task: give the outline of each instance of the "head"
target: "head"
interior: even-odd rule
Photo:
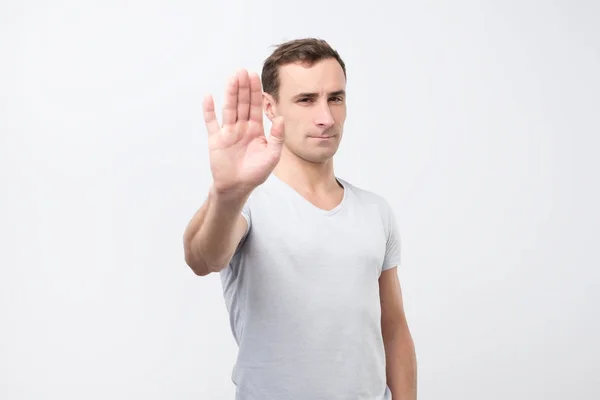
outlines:
[[[339,55],[326,41],[309,38],[290,41],[279,45],[265,61],[262,69],[263,103],[265,113],[270,120],[282,115],[285,126],[285,148],[296,156],[311,163],[324,163],[331,159],[338,149],[342,137],[344,124],[346,117],[346,70],[344,62]]]

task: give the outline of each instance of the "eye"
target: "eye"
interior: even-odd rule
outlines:
[[[342,102],[343,100],[343,98],[339,96],[335,96],[330,98],[330,101],[338,102]]]

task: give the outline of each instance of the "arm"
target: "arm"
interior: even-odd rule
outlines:
[[[206,202],[196,213],[185,229],[184,238],[185,261],[197,275],[202,276],[222,270],[230,261],[249,226],[241,212],[252,191],[266,180],[279,161],[284,139],[284,126],[282,117],[273,118],[269,140],[265,135],[262,118],[262,94],[260,78],[256,73],[250,74],[242,68],[229,81],[226,91],[222,126],[217,121],[213,96],[207,95],[203,102],[203,114],[208,133],[209,157],[213,183]]]
[[[407,322],[404,310],[401,290],[396,268],[392,268],[382,272],[379,282],[382,317],[382,331],[385,349],[387,366],[386,371],[388,384],[394,400],[417,400],[417,375],[416,356],[414,344]]]
[[[229,263],[240,241],[246,232],[248,226],[246,219],[240,214],[248,196],[224,197],[211,188],[207,199],[203,205],[193,217],[186,228],[184,235],[184,250],[186,263],[198,276],[205,276],[212,272],[218,272]]]

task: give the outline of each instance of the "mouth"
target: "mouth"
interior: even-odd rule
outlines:
[[[320,136],[310,136],[308,137],[314,139],[319,140],[327,140],[332,139],[336,136],[334,135],[322,135]]]

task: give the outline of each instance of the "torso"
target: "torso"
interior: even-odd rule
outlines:
[[[249,233],[229,266],[221,274],[227,306],[230,313],[233,334],[240,348],[233,376],[237,389],[238,400],[255,399],[296,399],[327,400],[345,399],[384,400],[388,395],[385,377],[385,354],[381,336],[378,279],[384,264],[388,234],[384,204],[379,196],[359,189],[341,180],[340,197],[332,196],[325,200],[305,197],[271,174],[267,181],[253,192],[244,210],[250,221]]]

